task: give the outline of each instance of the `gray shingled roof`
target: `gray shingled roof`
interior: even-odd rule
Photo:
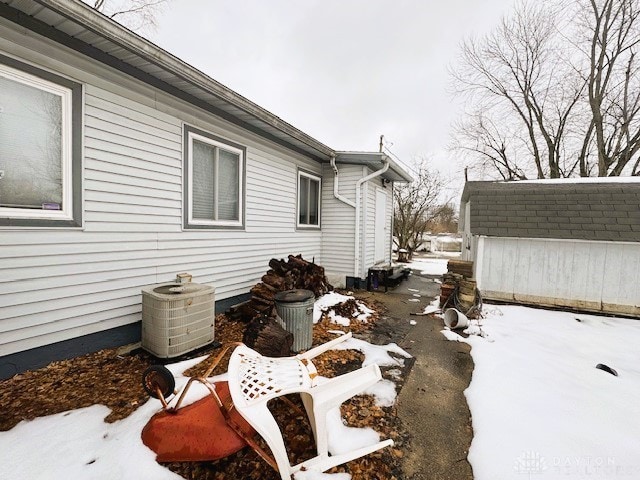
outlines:
[[[467,182],[462,195],[462,204],[470,201],[470,232],[475,235],[510,237],[572,239],[640,242],[640,177],[638,181],[620,182],[601,180],[583,182],[542,181],[522,182]]]

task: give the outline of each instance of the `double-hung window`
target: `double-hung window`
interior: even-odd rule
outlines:
[[[244,173],[246,150],[245,148],[191,127],[185,126],[185,171],[185,203],[187,211],[185,217],[185,228],[241,228],[244,224]]]
[[[298,171],[298,215],[297,226],[303,228],[307,227],[316,228],[320,228],[320,209],[321,179],[314,175],[302,171]]]
[[[82,96],[81,85],[53,74],[0,55],[0,226],[82,226],[81,194],[81,108]]]

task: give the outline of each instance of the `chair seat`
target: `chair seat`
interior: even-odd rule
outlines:
[[[275,358],[265,357],[244,345],[237,346],[231,356],[228,369],[230,393],[236,410],[261,436],[269,447],[282,480],[290,480],[292,474],[304,468],[310,470],[321,472],[393,444],[390,439],[335,456],[329,455],[328,444],[327,413],[331,410],[381,379],[381,373],[378,365],[374,364],[335,378],[319,380],[317,371],[311,359],[350,337],[350,333],[295,357],[283,358]],[[317,452],[316,456],[298,465],[290,465],[281,431],[267,406],[268,400],[292,393],[299,393],[301,397],[315,437]]]
[[[278,358],[265,357],[245,346],[238,346],[233,354],[240,358],[238,374],[234,379],[238,381],[243,398],[248,406],[252,404],[291,393],[299,392],[303,389],[310,388],[313,384],[313,379],[318,376],[315,368],[310,361],[303,362],[296,357]]]

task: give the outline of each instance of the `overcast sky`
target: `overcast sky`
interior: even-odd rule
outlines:
[[[172,0],[159,18],[158,30],[149,36],[155,43],[330,147],[339,150],[377,151],[380,134],[384,134],[389,149],[407,164],[420,157],[431,158],[435,166],[448,173],[461,175],[460,168],[446,153],[450,125],[462,107],[447,91],[450,80],[447,69],[456,59],[460,42],[469,35],[480,35],[490,30],[513,8],[513,0]]]

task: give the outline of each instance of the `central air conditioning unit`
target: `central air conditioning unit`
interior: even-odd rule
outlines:
[[[142,347],[157,357],[162,358],[169,358],[176,357],[213,342],[214,336],[215,302],[214,296],[216,290],[211,286],[192,283],[166,283],[142,288]]]

